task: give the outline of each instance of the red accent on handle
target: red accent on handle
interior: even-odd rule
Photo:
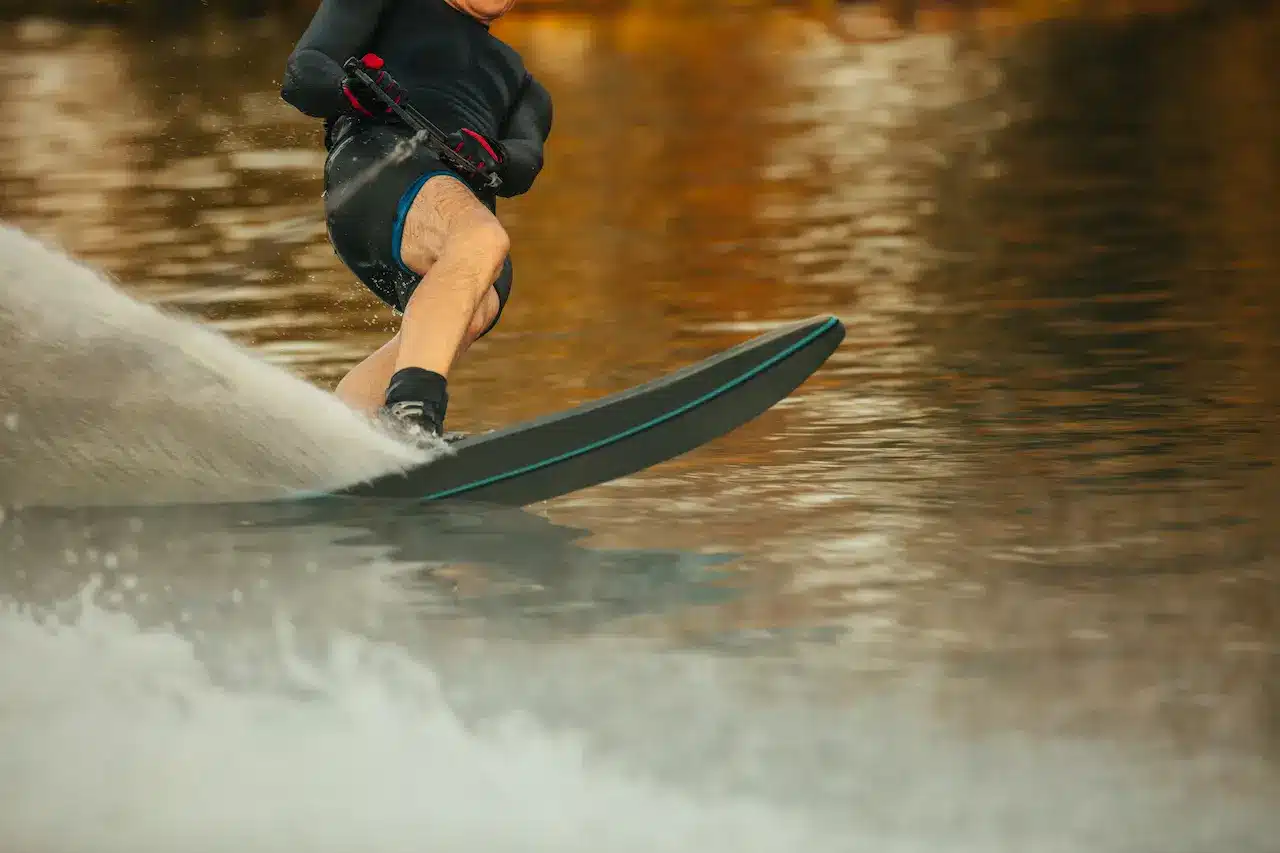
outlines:
[[[384,61],[379,55],[372,53],[368,53],[361,60],[364,65],[371,69],[380,69],[385,65]]]
[[[501,158],[493,149],[484,137],[472,130],[464,128],[461,132],[470,136],[477,141],[490,156],[494,162],[501,162]]]
[[[344,86],[343,91],[345,95],[354,108],[365,115],[372,117],[373,114],[359,102],[358,98],[350,91],[350,89]]]

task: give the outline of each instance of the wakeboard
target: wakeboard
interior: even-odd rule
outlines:
[[[452,451],[415,468],[389,473],[330,492],[329,496],[430,501],[473,501],[496,505],[526,506],[626,476],[686,453],[745,424],[788,396],[822,365],[845,337],[844,325],[835,317],[819,317],[785,325],[668,375],[564,411],[494,431],[463,438],[452,445]]]

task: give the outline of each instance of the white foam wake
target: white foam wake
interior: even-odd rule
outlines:
[[[0,505],[237,499],[271,497],[295,488],[323,488],[414,462],[422,457],[380,434],[331,395],[269,363],[206,326],[137,301],[112,285],[105,277],[13,227],[0,225],[0,416]]]

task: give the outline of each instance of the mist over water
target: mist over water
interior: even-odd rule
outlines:
[[[1130,745],[951,729],[932,716],[927,682],[867,692],[856,702],[813,696],[812,679],[840,674],[816,661],[803,669],[600,644],[536,646],[434,639],[416,653],[408,636],[389,643],[339,629],[299,640],[282,612],[270,632],[244,632],[227,625],[191,638],[179,630],[146,631],[120,609],[100,605],[89,587],[53,620],[8,605],[0,613],[0,665],[10,737],[0,740],[5,797],[0,808],[8,849],[76,851],[367,849],[773,851],[884,851],[1145,850],[1266,850],[1265,801],[1244,799],[1218,784],[1217,768]]]
[[[471,728],[449,708],[432,671],[399,649],[340,634],[333,636],[326,655],[308,661],[285,647],[275,650],[288,673],[277,682],[229,692],[214,684],[188,644],[171,634],[142,635],[128,619],[90,610],[61,632],[6,617],[3,634],[35,655],[15,669],[16,711],[43,715],[21,744],[6,744],[2,753],[6,778],[25,780],[3,808],[9,841],[31,849],[96,850],[232,849],[415,850],[424,848],[514,850],[635,850],[844,848],[811,820],[745,797],[691,795],[647,779],[639,773],[586,758],[581,735],[555,732],[518,713]],[[83,671],[86,656],[93,660],[92,673]],[[32,678],[35,662],[46,675]]]

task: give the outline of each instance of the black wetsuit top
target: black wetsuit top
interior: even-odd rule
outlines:
[[[502,143],[507,158],[498,171],[503,183],[497,195],[508,197],[528,192],[543,165],[543,146],[552,125],[552,103],[549,93],[526,69],[518,53],[490,33],[488,26],[441,0],[323,0],[288,60],[281,93],[284,100],[305,114],[325,120],[327,130],[352,109],[341,89],[344,61],[373,52],[384,58],[386,69],[404,89],[412,106],[447,133],[467,127]]]

